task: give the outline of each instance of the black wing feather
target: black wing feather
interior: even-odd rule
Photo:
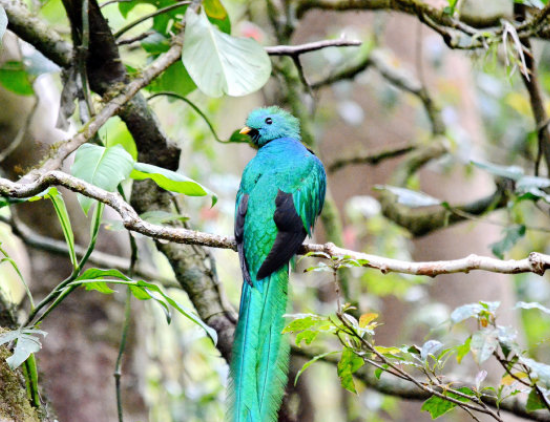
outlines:
[[[305,239],[307,234],[302,221],[296,210],[292,194],[279,190],[275,202],[276,208],[273,219],[279,231],[271,250],[257,273],[257,279],[260,280],[268,276],[290,261],[290,260],[297,252]]]
[[[241,268],[242,273],[245,281],[251,286],[253,285],[251,277],[249,271],[244,251],[244,229],[246,213],[247,213],[249,195],[245,193],[242,197],[238,207],[236,216],[234,233],[237,245],[237,249],[239,257]]]

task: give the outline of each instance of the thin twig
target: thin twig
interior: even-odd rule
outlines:
[[[330,47],[357,47],[362,45],[362,42],[358,40],[335,39],[333,40],[326,40],[313,42],[300,45],[290,46],[282,45],[269,47],[265,47],[266,52],[270,55],[275,56],[298,56],[307,53]]]

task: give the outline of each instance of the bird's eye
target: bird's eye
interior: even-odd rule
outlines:
[[[271,118],[267,117],[269,118],[266,118],[265,123],[269,125],[271,125],[273,123]]]

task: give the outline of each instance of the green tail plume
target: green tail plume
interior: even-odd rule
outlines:
[[[281,336],[284,325],[283,317],[287,307],[289,271],[287,264],[280,269],[259,282],[253,278],[254,287],[243,283],[238,325],[236,330],[231,362],[229,396],[230,412],[230,422],[268,422],[277,421],[278,412],[287,381],[287,375],[290,344]]]

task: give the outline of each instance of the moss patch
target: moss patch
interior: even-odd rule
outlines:
[[[30,405],[27,395],[25,386],[25,382],[20,372],[11,370],[6,362],[6,358],[11,355],[5,346],[1,346],[0,349],[0,421],[27,422],[39,422],[39,418],[36,409]]]

